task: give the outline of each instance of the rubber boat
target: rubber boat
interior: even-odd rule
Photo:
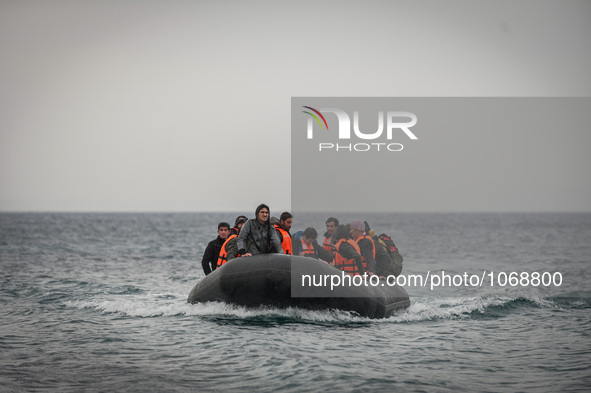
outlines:
[[[190,304],[217,301],[249,307],[271,306],[281,308],[294,307],[313,310],[334,309],[347,311],[369,318],[386,318],[392,315],[395,311],[406,308],[410,305],[409,297],[404,288],[394,285],[388,285],[386,281],[375,278],[370,282],[369,277],[358,276],[353,277],[323,262],[312,258],[279,254],[263,254],[231,260],[198,282],[187,297]]]

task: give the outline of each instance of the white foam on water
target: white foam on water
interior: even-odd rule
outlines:
[[[66,306],[81,309],[91,309],[107,314],[114,314],[126,317],[143,317],[202,316],[216,316],[242,319],[263,317],[264,318],[286,318],[305,321],[320,322],[344,322],[369,321],[367,319],[345,311],[337,310],[309,310],[294,308],[285,308],[285,309],[270,307],[249,308],[220,302],[212,302],[193,304],[187,303],[185,294],[175,293],[151,293],[149,294],[120,296],[105,298],[98,298],[65,302]]]
[[[148,317],[171,316],[179,315],[184,313],[180,306],[187,306],[185,294],[166,292],[153,292],[153,293],[113,296],[99,296],[85,300],[70,301],[65,303],[68,306],[80,309],[92,309],[105,313],[113,313],[121,316],[138,317]]]
[[[541,307],[550,308],[556,307],[555,303],[549,300],[543,298],[534,292],[525,289],[523,290],[513,291],[509,294],[503,293],[491,293],[481,296],[471,297],[411,298],[411,304],[409,308],[402,312],[397,313],[386,320],[393,322],[414,322],[439,319],[451,319],[470,318],[474,312],[485,314],[490,307],[496,307],[508,305],[514,301],[521,299],[529,301]]]
[[[276,317],[315,322],[366,322],[371,320],[349,312],[338,310],[307,310],[295,308],[280,309],[271,307],[249,308],[218,302],[191,304],[187,303],[185,293],[160,291],[138,294],[116,295],[100,295],[90,299],[64,302],[66,306],[82,309],[91,309],[107,314],[114,314],[125,317],[138,317],[142,318],[184,316],[221,316],[242,319],[259,317],[270,318]],[[370,321],[385,323],[404,323],[440,319],[470,318],[471,313],[478,312],[484,314],[489,307],[506,305],[517,299],[525,299],[541,307],[556,307],[552,301],[542,298],[533,292],[524,290],[510,293],[492,293],[474,297],[442,297],[438,298],[426,297],[411,298],[411,304],[408,309],[399,311],[389,318]]]

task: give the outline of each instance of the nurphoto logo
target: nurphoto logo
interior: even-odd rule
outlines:
[[[314,127],[320,128],[320,132],[330,132],[327,120],[324,114],[334,114],[338,123],[337,131],[338,139],[337,143],[319,142],[319,151],[330,151],[402,151],[404,147],[401,143],[392,142],[392,138],[404,135],[413,141],[419,138],[410,130],[417,122],[417,117],[413,112],[387,111],[385,115],[383,111],[377,112],[378,122],[377,131],[360,130],[359,111],[353,111],[353,127],[351,127],[351,118],[346,111],[335,108],[322,108],[318,109],[308,106],[303,106],[303,112],[308,116],[307,125],[307,139],[314,139]],[[351,140],[352,135],[351,128],[355,137],[362,140],[376,142],[348,143],[339,143],[339,141]],[[375,140],[384,140],[384,129],[385,131],[385,142],[379,142]]]

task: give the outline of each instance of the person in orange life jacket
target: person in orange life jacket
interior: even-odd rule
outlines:
[[[339,220],[333,217],[329,217],[326,221],[326,231],[324,234],[324,238],[323,247],[328,251],[332,253],[336,252],[335,251],[335,248],[333,242],[332,244],[331,238],[336,228],[339,224]]]
[[[356,220],[350,223],[350,235],[353,240],[358,244],[362,258],[364,266],[368,272],[368,273],[372,274],[376,273],[375,250],[375,245],[373,241],[369,236],[365,234],[365,225],[363,221],[359,220]]]
[[[230,260],[241,256],[238,252],[237,242],[239,233],[244,224],[248,219],[244,216],[240,216],[236,218],[235,227],[231,229],[231,233],[226,240],[222,247],[217,263],[218,268]]]
[[[335,245],[336,251],[334,255],[334,261],[330,264],[349,274],[354,275],[362,275],[366,272],[363,265],[362,260],[357,243],[350,239],[347,229],[344,225],[338,225],[332,237],[332,241]]]
[[[227,238],[229,234],[230,230],[230,225],[225,222],[220,222],[218,225],[218,234],[217,238],[209,242],[207,246],[203,255],[202,261],[202,265],[205,275],[207,275],[217,268],[217,263],[221,249]]]
[[[273,224],[276,229],[283,248],[285,254],[292,255],[292,243],[290,231],[293,221],[293,217],[291,213],[287,212],[283,212],[278,221],[276,217],[271,217],[271,224]]]
[[[247,221],[242,228],[238,237],[237,245],[238,245],[238,252],[243,256],[249,256],[258,254],[277,253],[283,254],[283,248],[275,228],[271,226],[269,218],[270,216],[270,209],[266,204],[260,204],[255,211],[255,219]]]
[[[292,236],[293,255],[297,255],[310,257],[324,261],[329,263],[333,261],[333,253],[326,250],[318,244],[317,240],[318,233],[314,228],[308,227],[303,232],[299,231]]]

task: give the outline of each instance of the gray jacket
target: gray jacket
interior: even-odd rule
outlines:
[[[268,221],[264,224],[261,224],[257,219],[253,219],[247,221],[242,228],[239,235],[237,243],[238,249],[241,254],[250,253],[253,255],[259,254],[276,253],[284,253],[279,237],[275,228]]]
[[[238,237],[235,237],[226,243],[226,253],[227,251],[226,260],[229,261],[237,257],[238,253],[238,249],[237,244]]]

